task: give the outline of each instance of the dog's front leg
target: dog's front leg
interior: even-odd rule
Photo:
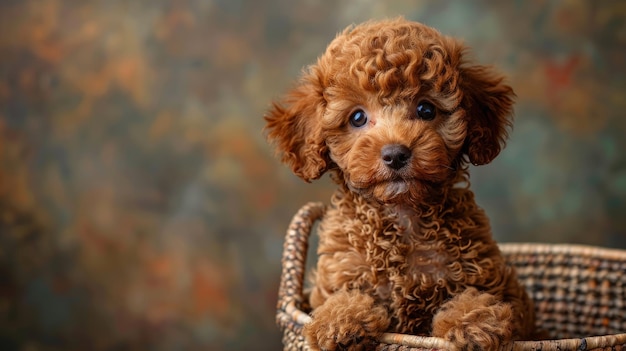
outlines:
[[[475,351],[480,350],[497,350],[499,346],[511,340],[513,331],[513,312],[510,304],[500,301],[493,295],[479,291],[474,288],[469,288],[442,305],[433,318],[433,336],[444,338],[455,344],[459,350]]]
[[[340,290],[331,295],[323,304],[314,309],[312,316],[312,321],[304,326],[304,334],[309,345],[314,350],[323,350],[327,351],[340,350],[366,350],[374,348],[376,339],[389,327],[389,316],[386,308],[376,304],[373,298],[356,290]]]

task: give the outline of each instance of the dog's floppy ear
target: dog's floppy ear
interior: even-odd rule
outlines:
[[[493,72],[488,66],[473,65],[464,67],[461,71],[460,82],[463,93],[463,100],[462,104],[466,110],[468,126],[468,131],[465,143],[464,150],[473,165],[483,165],[489,163],[497,156],[504,145],[508,136],[508,130],[512,124],[513,104],[515,95],[511,87],[504,83],[504,77]]]
[[[304,73],[297,86],[287,93],[280,103],[275,101],[265,117],[267,124],[265,128],[268,139],[274,143],[283,162],[290,166],[295,174],[308,182],[318,178],[327,170],[329,163],[328,149],[325,145],[320,126],[326,103],[323,96],[323,89],[317,67],[313,66]]]

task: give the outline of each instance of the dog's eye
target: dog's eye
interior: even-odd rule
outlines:
[[[358,110],[354,111],[350,116],[350,120],[349,121],[352,126],[358,128],[364,126],[367,122],[368,119],[366,113],[362,110]]]
[[[436,116],[436,108],[432,103],[425,101],[421,101],[417,106],[416,113],[418,117],[419,118],[423,120],[429,121],[433,120]]]

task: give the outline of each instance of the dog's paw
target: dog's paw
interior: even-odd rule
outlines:
[[[320,306],[315,309],[312,314],[312,321],[304,326],[304,334],[310,347],[315,350],[333,351],[338,350],[366,350],[374,348],[376,339],[389,327],[389,318],[385,307],[375,305],[373,298],[357,291],[339,291],[331,296]]]
[[[465,351],[496,350],[503,344],[512,340],[512,309],[510,305],[497,300],[492,294],[478,292],[475,288],[471,288],[444,304],[433,318],[433,336],[444,338],[456,345],[459,350]]]

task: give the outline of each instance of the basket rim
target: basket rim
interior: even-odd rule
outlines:
[[[590,336],[579,338],[558,339],[536,340],[519,340],[510,342],[499,347],[498,351],[526,351],[531,350],[552,351],[575,350],[592,350],[597,348],[601,348],[613,345],[621,345],[626,344],[626,332],[620,334],[616,334],[596,336]],[[388,333],[384,333],[379,340],[379,342],[390,344],[399,344],[405,346],[417,348],[433,349],[433,348],[452,351],[458,350],[456,346],[444,339],[430,336],[417,336],[405,334]]]
[[[309,202],[300,208],[293,217],[285,238],[285,245],[283,251],[281,282],[277,315],[282,317],[277,319],[284,333],[286,329],[283,317],[288,319],[291,324],[299,328],[311,321],[310,315],[298,308],[304,299],[303,284],[309,236],[313,224],[322,217],[326,209],[325,205],[319,202]],[[536,340],[518,340],[500,346],[499,351],[521,351],[534,350],[551,351],[574,350],[588,350],[617,345],[626,345],[626,332],[617,334],[589,336],[579,338]],[[560,254],[587,257],[598,257],[611,260],[626,260],[626,250],[578,244],[562,244],[519,242],[498,243],[501,250],[506,253]],[[384,333],[378,341],[383,344],[398,344],[412,348],[427,349],[443,349],[453,351],[457,350],[456,346],[444,339],[436,337],[394,333]],[[296,282],[288,289],[284,288],[287,274],[293,274],[294,270]],[[298,259],[292,260],[288,250],[294,250]],[[299,228],[298,224],[304,224],[303,228]],[[298,242],[302,245],[294,245],[293,242]]]
[[[584,244],[568,243],[546,243],[524,242],[507,242],[503,243],[498,243],[498,245],[502,251],[507,253],[534,254],[556,254],[573,255],[583,257],[600,257],[605,260],[618,260],[622,261],[626,260],[626,250],[622,249],[610,248],[603,247]]]

